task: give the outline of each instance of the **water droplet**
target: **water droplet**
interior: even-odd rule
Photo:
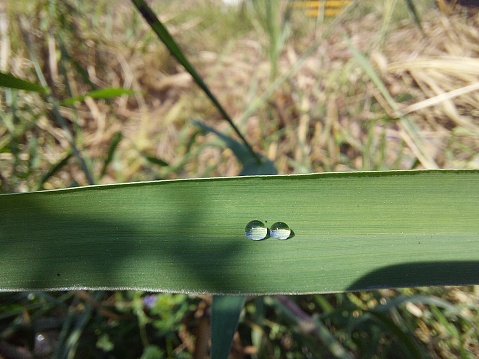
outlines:
[[[41,334],[37,334],[35,338],[34,347],[34,356],[37,357],[48,357],[53,351],[53,344],[46,335]]]
[[[258,220],[253,220],[248,223],[245,228],[245,236],[252,240],[261,240],[267,237],[268,231],[264,223]]]
[[[291,230],[287,224],[283,222],[277,222],[272,225],[270,229],[270,233],[271,237],[278,239],[284,240],[289,238],[291,234]]]

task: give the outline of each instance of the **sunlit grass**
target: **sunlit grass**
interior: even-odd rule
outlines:
[[[456,15],[446,18],[433,7],[433,0],[417,3],[427,38],[417,30],[402,0],[385,2],[361,1],[358,9],[305,62],[301,69],[276,91],[256,112],[238,124],[256,150],[273,160],[281,173],[425,168],[398,123],[394,109],[349,51],[344,33],[377,73],[399,110],[411,110],[416,103],[469,86],[477,78],[478,54],[477,20]],[[0,64],[20,78],[35,80],[34,70],[14,17],[19,12],[29,17],[35,38],[35,46],[52,89],[59,100],[69,97],[68,85],[75,97],[97,88],[122,87],[134,90],[134,94],[113,99],[92,99],[61,109],[100,183],[108,183],[155,179],[238,175],[241,168],[230,149],[192,123],[191,119],[200,119],[220,131],[229,131],[214,108],[148,29],[129,3],[69,1],[73,8],[59,7],[60,16],[54,19],[48,10],[48,2],[8,1],[8,31],[1,36]],[[249,300],[239,329],[243,339],[235,339],[235,353],[271,357],[281,353],[304,357],[304,346],[328,356],[332,347],[317,345],[317,340],[328,340],[313,323],[318,316],[343,347],[354,353],[369,353],[371,346],[383,357],[415,342],[441,358],[478,353],[476,336],[478,295],[474,288],[436,288],[291,298],[310,321],[302,322],[272,297]],[[223,9],[202,1],[167,2],[154,2],[155,10],[230,114],[239,119],[247,106],[270,86],[273,73],[284,74],[331,20],[306,19],[298,10],[291,15],[289,40],[280,44],[274,32],[260,31],[262,20],[246,7]],[[193,339],[205,343],[209,298],[160,295],[156,309],[149,309],[143,301],[144,293],[107,293],[97,298],[79,295],[73,301],[70,296],[1,297],[6,304],[20,303],[39,317],[53,314],[36,309],[60,301],[62,307],[81,309],[85,302],[103,309],[94,315],[94,324],[86,327],[81,348],[93,347],[110,348],[110,344],[126,349],[117,333],[118,326],[133,339],[128,347],[138,349],[131,357],[142,355],[138,348],[162,349],[166,356],[190,356],[196,349]],[[53,122],[48,106],[37,94],[1,90],[0,181],[3,193],[68,187],[87,184],[85,176],[73,159],[66,134]],[[479,110],[477,92],[472,90],[409,113],[427,152],[441,168],[479,168],[477,125],[475,120]],[[400,295],[410,296],[408,302],[392,306],[386,319],[377,314]],[[59,57],[60,45],[53,30],[63,28],[59,35],[74,62]],[[428,302],[417,294],[435,295],[452,303],[454,307]],[[81,328],[80,317],[72,313],[73,326],[63,325],[68,336],[72,328]],[[5,306],[3,313],[19,320],[20,314]],[[147,336],[153,326],[159,333],[159,340]],[[400,336],[396,328],[410,335],[412,343]],[[126,317],[112,315],[104,309],[117,310]],[[77,16],[69,17],[71,8]]]

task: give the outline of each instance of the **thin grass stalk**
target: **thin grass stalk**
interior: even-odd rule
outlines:
[[[277,89],[284,83],[297,73],[302,67],[310,56],[314,54],[320,44],[331,35],[336,26],[342,22],[357,4],[360,0],[353,0],[344,10],[341,14],[337,16],[313,43],[303,53],[287,72],[280,76],[268,87],[264,93],[249,104],[249,105],[237,120],[240,124],[252,115],[271,98]]]
[[[65,81],[66,89],[69,98],[73,98],[73,93],[69,78],[65,64],[66,56],[68,52],[63,41],[60,36],[55,36],[56,41],[59,43],[60,51],[60,70],[63,77]],[[71,106],[75,119],[74,124],[76,133],[78,138],[78,133],[81,133],[81,129],[79,125],[77,108],[75,106]]]
[[[479,91],[479,82],[453,90],[441,94],[413,104],[401,109],[402,114],[405,115],[418,111],[422,110],[429,107],[436,106],[440,104],[444,101],[452,99],[475,91]]]
[[[379,37],[380,37],[379,41],[382,47],[382,44],[383,46],[386,39],[386,37],[387,31],[390,25],[392,18],[393,14],[397,4],[397,0],[386,0],[385,8],[381,25]]]
[[[85,160],[85,159],[76,145],[74,138],[70,130],[69,130],[66,122],[59,110],[59,105],[55,98],[51,95],[51,90],[49,90],[46,96],[47,100],[52,106],[52,111],[57,122],[64,131],[71,146],[74,154],[78,161],[81,169],[84,173],[87,180],[90,185],[95,184],[94,178]],[[22,18],[19,21],[21,31],[28,48],[36,73],[41,85],[45,88],[49,89],[49,87],[45,77],[41,69],[35,53],[34,48],[27,31],[26,19]]]
[[[78,314],[75,308],[70,307],[69,309],[67,318],[64,323],[61,334],[59,344],[55,357],[62,359],[72,359],[75,357],[77,348],[79,344],[80,338],[87,324],[91,317],[93,310],[93,305],[90,301],[86,301],[82,312]],[[95,302],[100,300],[103,295],[103,291],[98,291],[93,294],[93,301]],[[74,307],[80,305],[80,296],[75,296]],[[74,328],[70,328],[74,321],[75,321]]]
[[[392,110],[395,117],[400,121],[401,125],[405,132],[405,140],[425,168],[430,169],[438,169],[439,167],[431,156],[426,151],[421,139],[419,138],[416,130],[411,120],[400,111],[396,102],[391,96],[383,82],[370,63],[368,59],[353,46],[349,38],[346,38],[349,49],[360,66],[376,87]]]
[[[339,342],[334,337],[324,324],[319,320],[310,317],[297,305],[287,297],[283,295],[279,295],[277,298],[277,304],[280,304],[283,311],[296,322],[295,324],[306,334],[312,335],[321,340],[326,345],[328,349],[336,358],[345,359],[351,359],[353,358]]]
[[[367,312],[373,317],[375,321],[385,329],[390,331],[394,333],[400,339],[400,343],[404,350],[408,352],[408,355],[405,357],[413,358],[426,359],[427,357],[423,353],[418,345],[414,339],[409,336],[409,335],[396,325],[394,321],[384,314],[372,310]]]
[[[415,23],[418,27],[423,35],[424,35],[424,31],[422,26],[420,17],[417,11],[416,5],[414,4],[413,0],[405,0],[406,3],[409,11],[413,18]]]

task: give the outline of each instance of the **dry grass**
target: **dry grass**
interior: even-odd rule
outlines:
[[[425,38],[412,23],[401,25],[384,40],[379,38],[380,14],[370,14],[355,22],[344,24],[332,38],[320,45],[314,56],[308,59],[300,71],[281,88],[259,112],[240,124],[251,142],[277,164],[280,173],[369,169],[408,169],[415,165],[415,156],[402,139],[401,130],[395,121],[390,121],[393,112],[369,79],[364,76],[352,57],[343,38],[343,33],[350,33],[355,46],[368,53],[391,93],[398,102],[405,98],[410,98],[400,106],[404,113],[411,113],[430,154],[441,167],[477,168],[477,116],[478,106],[477,75],[477,32],[474,20],[455,15],[447,18],[436,12],[424,19]],[[250,33],[226,43],[223,51],[202,50],[194,60],[211,87],[234,117],[240,117],[245,107],[268,88],[271,64],[265,58],[265,40],[254,41],[257,34]],[[168,84],[167,100],[163,101],[159,111],[176,114],[161,123],[154,121],[147,133],[158,131],[158,136],[171,132],[172,125],[183,127],[189,117],[200,117],[223,129],[228,130],[206,99],[196,90],[185,91],[191,84],[186,76],[173,74],[160,81],[158,87]],[[196,168],[207,168],[219,162],[212,175],[234,175],[239,171],[229,150],[212,149],[203,151]],[[286,72],[296,61],[315,34],[300,38],[293,38],[285,47],[279,60],[279,72]],[[466,153],[450,154],[458,150],[457,142],[466,143]],[[149,78],[153,69],[148,65],[144,71]],[[165,150],[156,148],[156,154],[164,156]],[[175,150],[170,150],[168,160],[175,156]],[[170,137],[168,141],[175,147],[175,139]],[[384,158],[376,158],[378,150]]]
[[[280,173],[390,169],[408,169],[417,165],[416,157],[403,135],[391,107],[352,57],[344,38],[347,33],[353,45],[367,55],[404,114],[410,114],[428,153],[443,168],[477,168],[479,96],[477,78],[479,70],[477,18],[454,15],[446,17],[436,10],[429,11],[423,18],[424,38],[411,21],[404,20],[393,23],[394,30],[385,31],[382,22],[384,8],[377,5],[375,11],[342,24],[332,36],[322,43],[297,73],[282,86],[258,112],[239,124],[253,146],[275,162]],[[205,144],[218,142],[212,135],[202,136],[191,123],[191,118],[199,118],[225,132],[230,130],[182,68],[177,65],[126,2],[120,2],[93,20],[85,18],[73,20],[71,25],[79,43],[72,42],[72,53],[98,87],[120,86],[135,89],[136,95],[107,102],[88,100],[73,111],[64,107],[63,114],[81,127],[80,145],[90,157],[99,159],[92,165],[98,171],[114,132],[121,130],[124,136],[111,167],[101,182],[109,182],[197,176],[229,176],[239,173],[239,167],[230,150]],[[257,27],[235,24],[242,15],[241,10],[209,10],[212,18],[224,17],[215,23],[205,15],[209,9],[190,1],[179,5],[164,4],[160,15],[231,115],[238,118],[252,100],[263,93],[271,83],[271,64],[266,53],[268,38]],[[66,151],[68,145],[61,131],[54,126],[42,112],[43,107],[33,95],[24,95],[25,112],[38,119],[24,135],[31,131],[46,145],[39,148],[43,172]],[[304,17],[296,12],[292,25],[294,30],[278,61],[279,73],[285,73],[327,24],[315,24],[311,18],[304,31]],[[50,34],[37,32],[38,47],[44,61],[44,69],[60,97],[65,94],[55,52],[59,46]],[[18,38],[11,40],[3,35],[1,65],[17,75],[31,78],[29,61]],[[63,187],[73,180],[84,184],[83,174],[75,170],[61,172],[46,184],[47,188]],[[75,94],[84,92],[88,89],[71,66],[68,71]],[[171,164],[169,168],[155,168],[144,159],[143,153],[154,155]],[[220,26],[233,32],[227,39]],[[11,160],[8,154],[3,154],[3,162]],[[5,54],[10,54],[6,68]],[[48,16],[40,11],[39,18]],[[104,28],[112,30],[99,33]]]

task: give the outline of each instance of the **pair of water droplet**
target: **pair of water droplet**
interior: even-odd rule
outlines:
[[[245,228],[245,236],[252,240],[260,240],[265,239],[268,235],[268,229],[263,222],[257,220],[253,220],[248,223]],[[286,223],[282,222],[275,222],[269,230],[269,235],[277,239],[285,240],[291,237],[292,231]]]

